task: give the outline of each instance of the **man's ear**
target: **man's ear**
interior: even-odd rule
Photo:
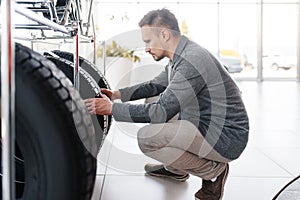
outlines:
[[[161,34],[164,41],[168,41],[170,38],[170,31],[169,30],[164,28],[163,30],[162,28]]]

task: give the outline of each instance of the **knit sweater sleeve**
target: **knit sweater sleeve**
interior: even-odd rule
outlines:
[[[185,105],[189,103],[191,99],[194,99],[201,88],[201,84],[199,84],[199,76],[202,76],[188,62],[183,62],[174,70],[172,78],[168,86],[164,89],[159,98],[157,102],[145,104],[136,104],[114,103],[112,112],[114,116],[115,120],[120,121],[132,122],[155,123],[162,123],[167,121],[173,117],[185,107]],[[140,95],[138,91],[136,94],[131,94],[131,98],[127,98],[133,100],[132,96],[135,97],[148,96],[146,95]],[[149,92],[149,96],[154,94],[158,94],[158,90],[154,92]],[[141,86],[137,89],[148,89],[149,85],[148,83],[148,87]],[[132,92],[132,88],[125,90]],[[124,89],[121,93],[123,95],[125,91]]]
[[[168,84],[168,69],[166,66],[165,69],[157,76],[152,80],[139,84],[133,86],[120,89],[121,97],[122,102],[131,101],[139,99],[151,97],[156,96],[161,93],[165,90]]]

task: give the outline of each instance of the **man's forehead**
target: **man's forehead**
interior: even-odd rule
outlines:
[[[143,38],[146,38],[144,39],[148,38],[157,37],[158,33],[161,28],[159,27],[154,27],[152,26],[146,25],[142,27],[141,30]]]
[[[143,40],[149,40],[153,35],[152,28],[148,26],[147,27],[143,26],[141,29],[142,36]]]
[[[149,26],[150,25],[146,25],[142,27],[141,30],[142,32],[148,34],[146,33],[151,33],[155,31],[156,28],[157,30],[157,28]]]

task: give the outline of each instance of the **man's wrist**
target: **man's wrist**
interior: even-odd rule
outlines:
[[[109,115],[112,115],[113,103],[111,103],[109,109]]]
[[[115,91],[113,91],[112,96],[112,100],[121,99],[121,94],[119,90]]]

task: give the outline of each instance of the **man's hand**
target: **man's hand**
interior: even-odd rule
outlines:
[[[84,102],[90,114],[105,115],[112,115],[112,107],[113,103],[110,100],[106,95],[100,94],[102,98],[93,98],[85,99]]]
[[[112,100],[121,99],[121,95],[119,91],[112,91],[108,89],[104,88],[101,88],[101,92],[106,95]]]

